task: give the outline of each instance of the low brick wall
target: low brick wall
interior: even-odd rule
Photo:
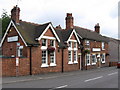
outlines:
[[[16,58],[0,58],[0,64],[2,64],[2,74],[0,75],[5,76],[14,76],[19,75],[17,76],[25,75],[29,75],[30,68],[29,70],[30,67],[29,66],[29,59],[27,58],[20,58],[19,61],[19,65],[20,66],[16,67]]]
[[[109,62],[109,66],[111,67],[112,66],[117,66],[117,62]]]

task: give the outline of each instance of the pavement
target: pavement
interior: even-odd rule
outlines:
[[[73,75],[72,76],[79,73],[83,74],[87,73],[86,74],[90,72],[98,71],[107,70],[115,69],[117,67],[104,67],[102,68],[93,69],[87,70],[80,70],[68,72],[60,73],[62,72],[52,73],[43,74],[33,75],[23,76],[9,77],[3,77],[2,80],[2,84],[6,84],[20,82],[25,82],[29,81],[38,80],[48,79],[60,77],[67,76]]]

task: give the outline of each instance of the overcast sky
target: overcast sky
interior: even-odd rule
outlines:
[[[20,19],[24,20],[22,21],[27,21],[31,22],[40,23],[40,24],[48,22],[52,22],[53,26],[61,25],[63,29],[64,27],[65,29],[65,21],[66,13],[72,13],[72,14],[74,18],[74,25],[93,30],[96,23],[99,23],[101,28],[101,34],[104,35],[111,37],[117,38],[118,36],[118,4],[119,0],[18,0],[18,6],[19,6],[21,10],[20,15]],[[1,9],[5,9],[9,15],[11,10],[17,3],[17,0],[0,0],[0,15],[1,15],[3,10]]]

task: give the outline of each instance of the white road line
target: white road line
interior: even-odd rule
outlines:
[[[99,76],[101,77],[98,77],[86,80],[83,82],[86,82],[98,79],[102,78],[104,76]]]
[[[110,76],[118,73],[119,72],[116,72],[108,74],[108,76]]]
[[[63,88],[67,87],[69,85],[66,85],[62,86],[56,87],[56,89]]]

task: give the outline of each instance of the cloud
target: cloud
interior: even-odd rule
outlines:
[[[60,24],[64,29],[65,27],[65,21],[66,13],[72,13],[74,17],[74,25],[79,26],[90,29],[94,30],[94,26],[96,23],[100,23],[101,27],[101,33],[110,36],[115,37],[117,36],[115,36],[118,30],[117,27],[118,27],[117,18],[117,6],[118,0],[33,0],[22,0],[19,2],[19,6],[21,10],[20,18],[23,20],[37,23],[41,23],[52,22],[54,26],[58,25]],[[7,11],[10,15],[10,11],[15,4],[16,4],[16,0],[11,0],[11,2],[8,0],[2,0],[0,4],[1,7],[7,10]],[[112,36],[111,33],[108,32],[112,32]]]

